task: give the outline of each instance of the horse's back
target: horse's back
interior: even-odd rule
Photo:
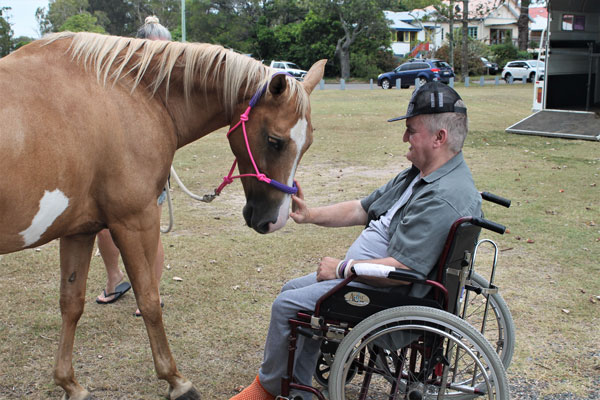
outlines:
[[[143,148],[143,138],[136,128],[139,123],[127,113],[143,118],[129,92],[122,87],[100,84],[95,75],[70,58],[67,40],[58,40],[46,45],[41,41],[33,42],[0,60],[0,167],[3,172],[0,176],[0,221],[0,254],[38,245],[63,235],[98,230],[104,225],[100,214],[104,211],[98,203],[110,198],[117,190],[113,188],[126,184],[115,179],[126,179],[121,168],[133,146]],[[135,195],[141,196],[146,188],[142,188]]]

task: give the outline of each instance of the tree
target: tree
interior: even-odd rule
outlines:
[[[85,12],[89,6],[88,0],[50,0],[48,10],[46,13],[45,8],[38,8],[36,12],[36,18],[40,27],[40,32],[43,34],[50,32],[57,31],[66,22],[69,17]]]
[[[522,51],[526,51],[528,47],[529,37],[528,38],[529,26],[529,8],[530,0],[521,0],[520,13],[519,17],[517,21],[518,35],[518,48]]]
[[[12,49],[12,38],[13,32],[10,24],[7,19],[4,18],[3,13],[11,9],[10,7],[0,7],[0,57],[4,57],[10,53]]]
[[[25,36],[18,36],[20,37],[13,38],[13,51],[18,49],[23,46],[35,40],[34,38]]]
[[[350,59],[351,47],[359,37],[364,36],[376,35],[378,31],[381,32],[387,32],[387,24],[382,10],[390,2],[383,0],[312,0],[310,3],[312,8],[316,12],[323,12],[337,17],[343,32],[337,40],[336,45],[335,54],[339,59],[342,79],[348,79],[350,75]],[[389,43],[389,34],[387,38]]]
[[[80,32],[84,31],[86,32],[105,33],[105,29],[101,26],[97,24],[97,18],[93,16],[87,12],[82,12],[84,13],[77,14],[70,17],[59,27],[58,31],[63,31]]]

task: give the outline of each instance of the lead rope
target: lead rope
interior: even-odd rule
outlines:
[[[237,163],[237,157],[234,161],[227,176],[223,177],[222,183],[216,188],[212,194],[206,194],[201,197],[194,194],[186,188],[177,175],[175,169],[171,165],[171,176],[173,176],[178,184],[187,195],[196,200],[203,202],[209,203],[218,196],[225,186],[232,183],[234,179],[245,177],[253,177],[272,186],[281,191],[288,194],[296,194],[298,190],[295,180],[291,187],[268,177],[264,174],[260,172],[252,154],[246,130],[245,124],[249,119],[250,112],[266,91],[268,82],[262,88],[258,89],[251,99],[247,108],[240,116],[239,120],[227,133],[227,137],[241,125],[247,152],[255,172],[252,174],[241,174],[233,176]],[[173,215],[171,199],[167,180],[165,187],[167,191],[167,198],[169,209],[169,225],[164,231],[161,227],[161,233],[167,233],[173,228]],[[276,72],[273,76],[280,74],[292,76],[285,72]]]
[[[170,171],[171,175],[182,190],[186,194],[193,199],[197,200],[202,202],[209,203],[217,196],[216,189],[214,194],[206,194],[202,196],[197,195],[193,193],[186,187],[178,176],[173,166],[172,165]],[[170,189],[169,184],[167,181],[165,188],[167,195],[167,202],[169,213],[169,225],[165,228],[161,228],[161,233],[167,233],[171,231],[174,225],[174,221],[172,199],[170,193]]]

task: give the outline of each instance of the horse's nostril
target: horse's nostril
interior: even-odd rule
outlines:
[[[255,226],[255,230],[259,233],[264,234],[268,232],[269,230],[269,224],[267,221],[266,223],[258,224]]]

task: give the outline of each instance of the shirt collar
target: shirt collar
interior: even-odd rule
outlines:
[[[423,178],[422,179],[427,183],[431,183],[441,178],[449,173],[465,161],[462,152],[462,150],[443,165],[430,174]]]

